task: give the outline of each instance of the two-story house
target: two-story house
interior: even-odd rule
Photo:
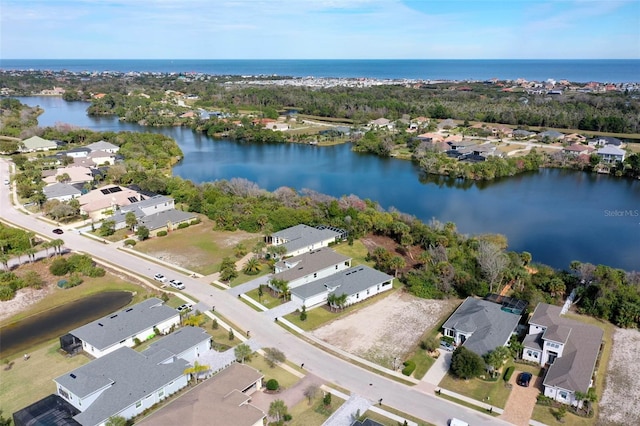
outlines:
[[[602,148],[598,149],[596,153],[600,158],[602,162],[606,163],[610,163],[623,162],[625,158],[626,153],[624,150],[613,145],[607,145]]]
[[[535,362],[548,367],[543,383],[544,389],[544,395],[562,403],[581,406],[582,401],[575,398],[575,392],[587,393],[589,388],[593,386],[593,378],[599,353],[602,345],[603,331],[599,328],[566,318],[561,315],[561,307],[540,303],[536,307],[529,321],[529,329],[524,341],[523,360]]]

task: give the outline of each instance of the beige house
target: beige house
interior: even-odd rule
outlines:
[[[44,139],[38,136],[34,136],[29,138],[22,141],[22,152],[28,152],[45,151],[54,150],[58,148],[56,142],[50,140]]]
[[[121,206],[125,206],[142,200],[145,198],[136,191],[125,187],[121,187],[117,185],[107,185],[90,192],[79,197],[80,206],[80,213],[88,215],[95,220],[100,220],[110,216],[116,212]]]
[[[42,180],[47,184],[53,184],[58,182],[58,178],[63,176],[66,174],[70,179],[64,183],[74,184],[81,183],[92,182],[94,179],[90,168],[81,166],[71,166],[67,167],[56,169],[55,175],[47,176]]]

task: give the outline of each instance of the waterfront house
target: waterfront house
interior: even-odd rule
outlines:
[[[22,147],[21,151],[25,152],[48,151],[57,149],[57,142],[53,141],[42,138],[38,136],[33,136],[26,139],[21,142]]]
[[[339,239],[344,237],[344,231],[334,228],[318,227],[318,228],[300,224],[274,233],[269,237],[267,242],[274,245],[282,245],[287,249],[285,256],[296,256],[303,253],[323,247],[327,247],[331,243],[335,242]]]
[[[178,311],[165,305],[161,299],[155,298],[149,298],[142,302],[84,325],[69,332],[74,338],[81,342],[82,349],[90,355],[96,358],[102,357],[123,347],[134,347],[137,341],[143,341],[153,336],[157,333],[164,334],[169,333],[171,329],[180,325],[180,316]]]
[[[603,342],[604,332],[598,327],[586,324],[563,317],[562,308],[544,303],[538,303],[529,321],[528,333],[523,342],[523,360],[535,362],[548,367],[543,382],[545,396],[566,404],[581,406],[583,402],[575,397],[576,391],[586,394],[593,385],[597,361]]]
[[[372,128],[374,128],[383,129],[381,128],[392,129],[393,127],[393,123],[388,119],[382,117],[375,120],[370,121],[368,125]]]
[[[588,145],[593,146],[599,147],[603,147],[607,145],[610,145],[618,147],[622,147],[622,141],[618,138],[606,136],[597,136],[587,141]]]
[[[119,150],[120,148],[117,146],[111,143],[102,140],[85,146],[89,149],[92,151],[90,152],[98,151],[102,151],[107,152],[112,154],[116,154]]]
[[[577,156],[585,154],[585,155],[589,155],[595,150],[593,147],[586,145],[578,143],[576,143],[564,148],[563,147],[563,152],[570,155]]]
[[[602,148],[598,149],[596,153],[600,158],[603,163],[610,163],[623,162],[625,158],[626,152],[616,146],[612,145],[607,145]]]
[[[299,305],[304,305],[308,307],[315,306],[326,303],[330,294],[334,294],[339,297],[344,294],[347,296],[345,306],[351,305],[393,288],[393,277],[389,275],[364,265],[360,265],[354,267],[348,268],[333,274],[296,287],[290,290],[291,294],[291,300]]]
[[[468,297],[443,324],[443,335],[452,338],[456,346],[463,345],[468,349],[481,356],[499,347],[508,345],[510,338],[516,331],[521,315],[503,309],[502,305],[497,303]]]
[[[351,267],[351,258],[338,253],[327,247],[322,248],[284,259],[275,264],[275,272],[272,278],[287,281],[290,289],[294,288],[312,281],[326,277]]]

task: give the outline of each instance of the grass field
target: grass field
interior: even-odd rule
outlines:
[[[208,275],[219,271],[222,258],[229,257],[236,260],[234,249],[238,243],[242,243],[247,251],[251,250],[262,237],[260,235],[247,233],[243,231],[219,231],[213,230],[213,222],[208,219],[204,218],[201,223],[184,229],[173,231],[164,237],[154,238],[136,244],[134,249],[143,253],[150,255],[204,275]]]
[[[349,257],[352,258],[352,266],[363,265],[367,265],[373,267],[375,263],[372,261],[367,261],[366,258],[368,254],[368,251],[364,244],[359,240],[355,240],[351,246],[347,242],[343,242],[337,245],[330,247],[336,252]]]
[[[88,357],[81,355],[70,357],[58,353],[59,343],[58,339],[54,339],[35,348],[29,352],[30,358],[25,362],[21,356],[12,358],[13,364],[9,371],[4,364],[0,371],[0,408],[5,416],[9,416],[14,412],[52,393],[57,392],[53,379],[85,364],[90,361]]]
[[[453,377],[449,372],[439,384],[440,387],[474,399],[478,401],[485,401],[489,398],[493,406],[504,408],[507,400],[510,393],[510,389],[506,387],[504,382],[501,377],[494,381],[489,381],[478,378],[467,380],[460,379]],[[512,364],[506,364],[505,368]]]
[[[270,290],[265,286],[263,289],[263,293],[262,297],[258,297],[258,289],[252,290],[246,293],[247,296],[260,303],[269,309],[271,309],[282,304],[282,299],[273,296]]]

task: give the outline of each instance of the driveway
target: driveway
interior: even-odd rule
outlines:
[[[542,389],[543,377],[534,375],[531,383],[529,387],[524,387],[516,385],[516,380],[521,371],[515,370],[509,382],[512,386],[512,390],[505,406],[503,413],[499,418],[515,425],[522,426],[528,426],[536,401],[538,395]]]
[[[429,369],[423,378],[422,381],[433,385],[437,387],[441,381],[447,373],[450,367],[452,352],[445,351],[439,348],[440,355]]]

